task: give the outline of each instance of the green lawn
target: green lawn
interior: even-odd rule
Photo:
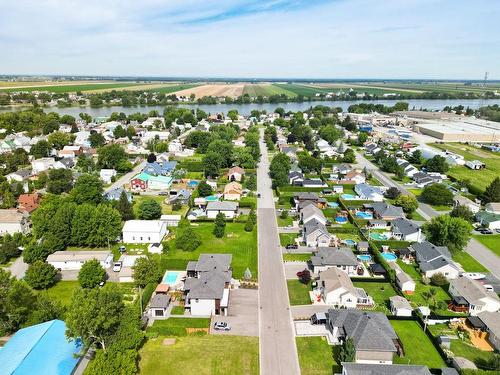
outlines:
[[[284,219],[282,219],[278,214],[277,218],[278,226],[281,227],[285,227],[293,224],[293,218],[289,216],[288,216]]]
[[[287,280],[287,284],[289,297],[291,305],[304,305],[311,304],[309,293],[311,289],[311,283],[305,284],[301,283],[299,280]]]
[[[246,375],[259,375],[259,346],[257,337],[244,337],[220,335],[194,336],[176,338],[176,343],[168,346],[163,345],[164,336],[148,340],[139,352],[140,356],[139,368],[141,374],[146,375],[158,374],[171,375],[177,375],[181,373],[185,375],[231,375],[235,374]]]
[[[340,365],[336,363],[332,355],[332,346],[329,345],[324,337],[296,337],[296,343],[300,366],[301,374],[304,375],[330,375],[333,373],[340,373],[341,371]]]
[[[473,237],[496,254],[498,256],[500,256],[500,235],[474,235]]]
[[[184,270],[189,260],[197,260],[201,253],[230,253],[233,255],[232,262],[234,277],[241,278],[247,266],[252,273],[253,277],[257,278],[257,230],[255,227],[253,232],[244,232],[244,223],[226,223],[225,234],[223,238],[216,238],[213,233],[214,224],[210,222],[204,222],[202,223],[192,224],[191,227],[200,237],[203,243],[194,251],[190,252],[181,250],[176,248],[175,242],[170,235],[169,240],[170,249],[168,255],[162,255],[162,264],[169,269],[179,269]],[[174,229],[173,234],[174,236],[179,229]]]
[[[284,94],[288,97],[294,97],[297,95],[291,91],[274,84],[246,84],[244,88],[243,94],[247,94],[251,97],[263,96],[278,95]]]
[[[283,253],[283,260],[286,261],[295,261],[306,262],[311,259],[312,254],[306,253]]]
[[[173,306],[172,310],[171,311],[171,315],[184,315],[185,310],[184,306]]]
[[[474,258],[471,255],[464,251],[458,251],[453,254],[452,259],[456,262],[460,263],[460,264],[464,269],[467,272],[488,272],[488,270]]]
[[[39,293],[47,293],[49,297],[60,302],[66,306],[70,304],[73,293],[76,289],[80,288],[80,285],[78,281],[68,281],[60,280],[53,286],[46,291],[42,291]]]
[[[391,320],[391,324],[399,337],[404,349],[405,355],[403,358],[395,356],[394,363],[399,364],[424,365],[428,366],[430,368],[442,368],[447,366],[427,335],[423,331],[419,324],[415,321],[401,321]]]
[[[152,326],[147,328],[147,333],[151,335],[152,334],[167,336],[184,336],[188,335],[186,328],[209,328],[210,324],[210,318],[184,318],[172,317],[165,320],[155,320]]]
[[[393,296],[397,295],[397,293],[393,288],[390,283],[386,282],[357,282],[353,282],[354,286],[359,288],[363,288],[367,294],[373,298],[375,303],[374,310],[381,311],[387,313],[389,312],[389,298]]]
[[[140,203],[145,200],[153,200],[159,203],[162,209],[162,214],[179,214],[183,216],[186,214],[189,208],[187,205],[183,205],[179,211],[172,211],[172,205],[167,204],[168,198],[164,196],[157,196],[151,195],[153,196],[134,196],[133,199],[134,204],[133,209],[137,218],[140,211],[138,211]]]
[[[281,233],[279,234],[280,240],[280,242],[282,246],[285,246],[289,244],[294,244],[295,242],[294,240],[298,237],[298,233]]]

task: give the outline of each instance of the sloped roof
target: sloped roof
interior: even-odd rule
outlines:
[[[232,254],[208,254],[202,253],[204,254],[200,254],[198,261],[197,261],[195,270],[199,272],[205,272],[217,270],[220,271],[227,271],[231,268]]]
[[[419,229],[419,226],[411,221],[404,218],[399,218],[392,220],[391,223],[393,227],[393,231],[397,230],[397,232],[404,234],[402,235],[407,235],[415,233],[418,233]]]
[[[426,366],[412,365],[379,364],[346,363],[342,363],[342,365],[345,375],[431,375],[430,371]]]
[[[496,293],[486,290],[478,281],[470,279],[466,277],[459,277],[450,281],[450,286],[452,286],[456,289],[460,296],[466,299],[469,304],[478,305],[483,305],[485,304],[480,300],[484,298],[489,298],[496,301],[500,303],[500,300]]]
[[[222,299],[225,286],[229,275],[229,279],[231,276],[231,272],[211,271],[213,272],[202,272],[199,278],[187,278],[185,282],[185,290],[189,290],[189,298],[208,299]]]
[[[223,201],[212,201],[207,203],[206,211],[236,211],[239,205],[235,202]]]
[[[311,257],[311,261],[312,265],[317,266],[323,266],[330,265],[335,266],[339,265],[350,266],[355,266],[359,263],[356,257],[350,249],[345,247],[343,248],[320,247],[315,255]]]

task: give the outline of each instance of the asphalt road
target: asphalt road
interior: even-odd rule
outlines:
[[[260,138],[261,161],[257,169],[258,185],[258,192],[262,195],[258,200],[258,247],[259,269],[259,323],[260,375],[289,375],[300,374],[300,370],[295,342],[295,338],[282,259],[281,255],[276,217],[271,186],[271,180],[268,174],[269,166],[267,149],[263,141],[263,129]]]
[[[108,187],[104,189],[105,193],[120,187],[129,183],[132,178],[133,177],[138,174],[142,171],[146,164],[146,161],[143,161],[133,168],[133,170],[122,176]]]
[[[490,250],[472,237],[465,250],[468,253],[486,268],[498,279],[500,279],[500,258]],[[377,167],[358,152],[356,152],[357,164],[360,168],[367,168],[371,174],[387,187],[396,187],[406,194],[411,194],[405,187],[388,177],[382,172]],[[419,203],[418,213],[427,220],[443,214],[443,212],[438,212],[428,205],[423,203]]]

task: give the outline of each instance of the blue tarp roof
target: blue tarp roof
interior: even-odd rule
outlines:
[[[75,341],[71,342],[67,341],[65,334],[66,327],[64,322],[60,320],[54,320],[22,329],[15,334],[0,351],[0,373],[3,375],[26,375],[30,374],[45,375],[70,375],[78,362],[78,358],[74,358],[73,354],[79,352],[81,348],[79,343]]]

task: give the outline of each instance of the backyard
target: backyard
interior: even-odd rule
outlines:
[[[242,277],[247,267],[249,268],[254,278],[257,278],[257,231],[255,227],[252,233],[244,230],[245,223],[226,223],[225,234],[223,238],[216,238],[213,232],[214,224],[210,222],[191,224],[191,227],[199,236],[202,242],[200,246],[195,250],[190,252],[176,248],[173,238],[178,231],[183,229],[178,228],[173,231],[173,236],[169,237],[168,241],[170,249],[167,255],[162,255],[162,262],[163,266],[169,269],[184,270],[189,260],[197,260],[201,253],[229,253],[233,255],[232,260],[232,265],[234,277],[238,278]]]
[[[160,336],[148,340],[139,352],[140,358],[139,366],[141,374],[147,375],[152,374],[169,374],[178,375],[181,371],[183,375],[209,375],[213,374],[224,375],[240,374],[245,375],[257,375],[259,371],[259,346],[257,337],[246,337],[214,335],[191,335],[175,338],[173,345],[164,345],[165,336]]]
[[[311,291],[311,283],[304,284],[298,280],[287,280],[287,284],[289,297],[291,305],[302,305],[311,304],[311,300],[309,294],[310,289]]]
[[[405,356],[401,358],[397,356],[394,357],[394,363],[399,364],[424,365],[428,366],[430,368],[442,368],[447,366],[429,338],[424,332],[419,324],[415,321],[395,320],[390,320],[391,324],[399,337],[404,349]]]
[[[496,254],[498,256],[500,256],[500,235],[474,235],[473,237]]]
[[[373,298],[373,299],[376,304],[373,309],[375,310],[387,313],[389,312],[389,298],[393,296],[397,295],[397,293],[393,288],[391,284],[387,282],[357,282],[353,282],[354,286],[359,288],[363,288],[368,295]]]
[[[296,343],[300,366],[301,374],[304,375],[330,375],[333,373],[340,373],[341,369],[339,365],[335,361],[332,354],[332,346],[329,345],[324,337],[296,337]]]

